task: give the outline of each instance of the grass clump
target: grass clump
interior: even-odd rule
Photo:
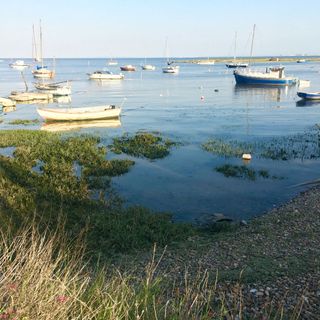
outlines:
[[[252,153],[253,149],[252,145],[245,143],[241,143],[238,141],[228,141],[228,142],[221,139],[212,138],[207,142],[203,144],[202,143],[202,148],[207,151],[217,155],[219,156],[230,157],[240,157],[245,153]]]
[[[175,143],[168,139],[164,139],[158,134],[140,132],[133,136],[125,134],[121,137],[113,139],[113,143],[110,149],[115,153],[125,153],[133,156],[140,157],[144,157],[150,159],[156,159],[163,158],[169,155],[170,149]]]
[[[39,120],[37,119],[30,120],[24,119],[15,119],[17,120],[10,121],[9,124],[14,125],[27,125],[38,124],[39,122]]]

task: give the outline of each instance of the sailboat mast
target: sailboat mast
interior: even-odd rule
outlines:
[[[250,64],[252,58],[253,50],[253,46],[254,42],[255,30],[256,26],[254,23],[252,36],[251,47],[250,55],[249,64]]]
[[[234,47],[234,63],[236,60],[236,51],[237,47],[236,49],[237,39],[237,32],[235,32],[235,36]]]
[[[168,37],[166,37],[165,44],[165,57],[166,55],[167,64],[169,64],[168,49]]]
[[[41,19],[40,21],[40,52],[41,66],[43,69],[43,51],[42,36],[42,30]]]

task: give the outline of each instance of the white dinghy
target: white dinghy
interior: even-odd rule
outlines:
[[[91,107],[79,108],[38,108],[37,111],[41,117],[48,121],[68,121],[91,120],[108,119],[117,118],[120,116],[121,108],[113,105],[106,105],[102,106]]]

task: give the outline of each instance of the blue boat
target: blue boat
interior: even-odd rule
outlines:
[[[283,86],[288,86],[293,85],[297,83],[298,79],[293,77],[286,77],[284,74],[284,67],[277,67],[273,68],[268,68],[263,72],[259,71],[242,69],[238,69],[234,71],[234,75],[236,83],[242,85],[242,84],[249,85],[260,85]]]
[[[299,91],[301,92],[297,92],[297,95],[301,98],[305,100],[320,100],[320,92],[305,92]]]

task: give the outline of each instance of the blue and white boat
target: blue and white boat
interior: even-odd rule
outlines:
[[[261,85],[282,86],[288,86],[293,85],[297,83],[298,79],[294,77],[289,77],[285,76],[284,71],[284,67],[269,68],[267,67],[265,71],[261,71],[250,69],[238,69],[234,71],[234,75],[236,83],[242,85],[240,84],[251,85]]]
[[[305,92],[299,91],[301,92],[297,92],[297,95],[301,98],[307,100],[320,100],[320,92]]]

